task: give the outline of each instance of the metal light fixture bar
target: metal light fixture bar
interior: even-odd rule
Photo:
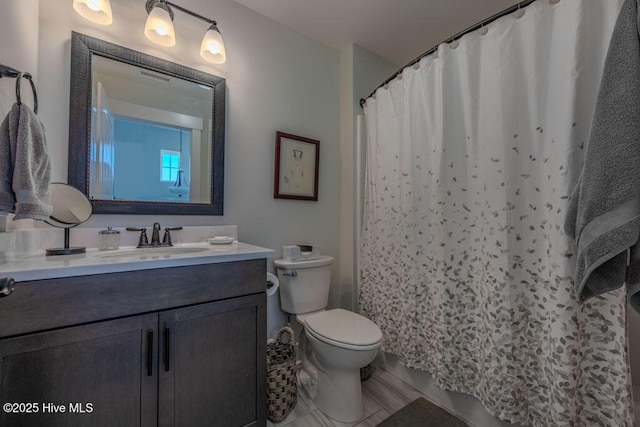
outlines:
[[[167,20],[173,21],[174,15],[172,7],[184,13],[208,23],[209,25],[202,42],[200,52],[203,59],[216,64],[220,64],[226,62],[226,50],[216,21],[194,12],[175,3],[165,0],[147,0],[146,5],[146,9],[149,16],[145,29],[145,33],[150,40],[160,45],[169,47],[175,45],[175,37],[172,23]],[[160,18],[163,13],[166,18]]]
[[[172,2],[166,1],[166,4],[189,15],[207,22],[211,24],[217,25],[216,21],[208,18],[196,13],[189,10],[177,4]]]
[[[174,8],[182,12],[199,19],[204,21],[210,24],[217,25],[216,21],[194,12],[183,7],[175,3],[169,1],[155,0],[147,0],[146,7],[147,13],[150,13],[154,6],[158,3],[163,3],[169,7],[168,11],[173,21],[174,15],[171,8]]]

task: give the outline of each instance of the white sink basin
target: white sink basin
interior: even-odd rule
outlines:
[[[131,259],[160,257],[165,258],[170,258],[171,256],[189,254],[211,250],[207,247],[197,246],[181,246],[179,247],[152,247],[133,249],[111,251],[109,252],[99,253],[95,256],[102,259],[120,259],[127,258]]]

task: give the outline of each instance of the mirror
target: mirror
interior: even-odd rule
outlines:
[[[70,247],[70,228],[74,227],[88,220],[92,213],[92,209],[91,204],[84,194],[77,189],[67,184],[55,182],[50,184],[50,200],[52,207],[52,212],[46,223],[54,227],[64,229],[64,247],[60,248],[50,248],[45,251],[47,256],[80,254],[86,252],[86,247]]]
[[[94,213],[223,215],[223,187],[225,107],[225,79],[74,32],[72,33],[69,162],[68,181],[90,199]]]
[[[75,188],[69,185],[62,183],[55,182],[50,184],[50,200],[52,207],[52,211],[48,224],[60,228],[78,225],[88,220],[92,213],[92,207],[85,195]]]

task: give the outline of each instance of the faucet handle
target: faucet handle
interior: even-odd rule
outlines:
[[[170,231],[182,230],[183,226],[179,226],[177,227],[167,227],[166,226],[162,244],[164,245],[171,246],[172,246]]]
[[[127,232],[128,231],[137,231],[141,232],[139,240],[137,247],[140,248],[138,247],[149,246],[148,239],[146,232],[146,228],[126,227]]]

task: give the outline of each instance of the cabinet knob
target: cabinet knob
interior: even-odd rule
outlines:
[[[7,278],[1,278],[0,281],[0,297],[5,297],[10,295],[14,290],[15,283],[14,279],[10,277],[5,277]]]

